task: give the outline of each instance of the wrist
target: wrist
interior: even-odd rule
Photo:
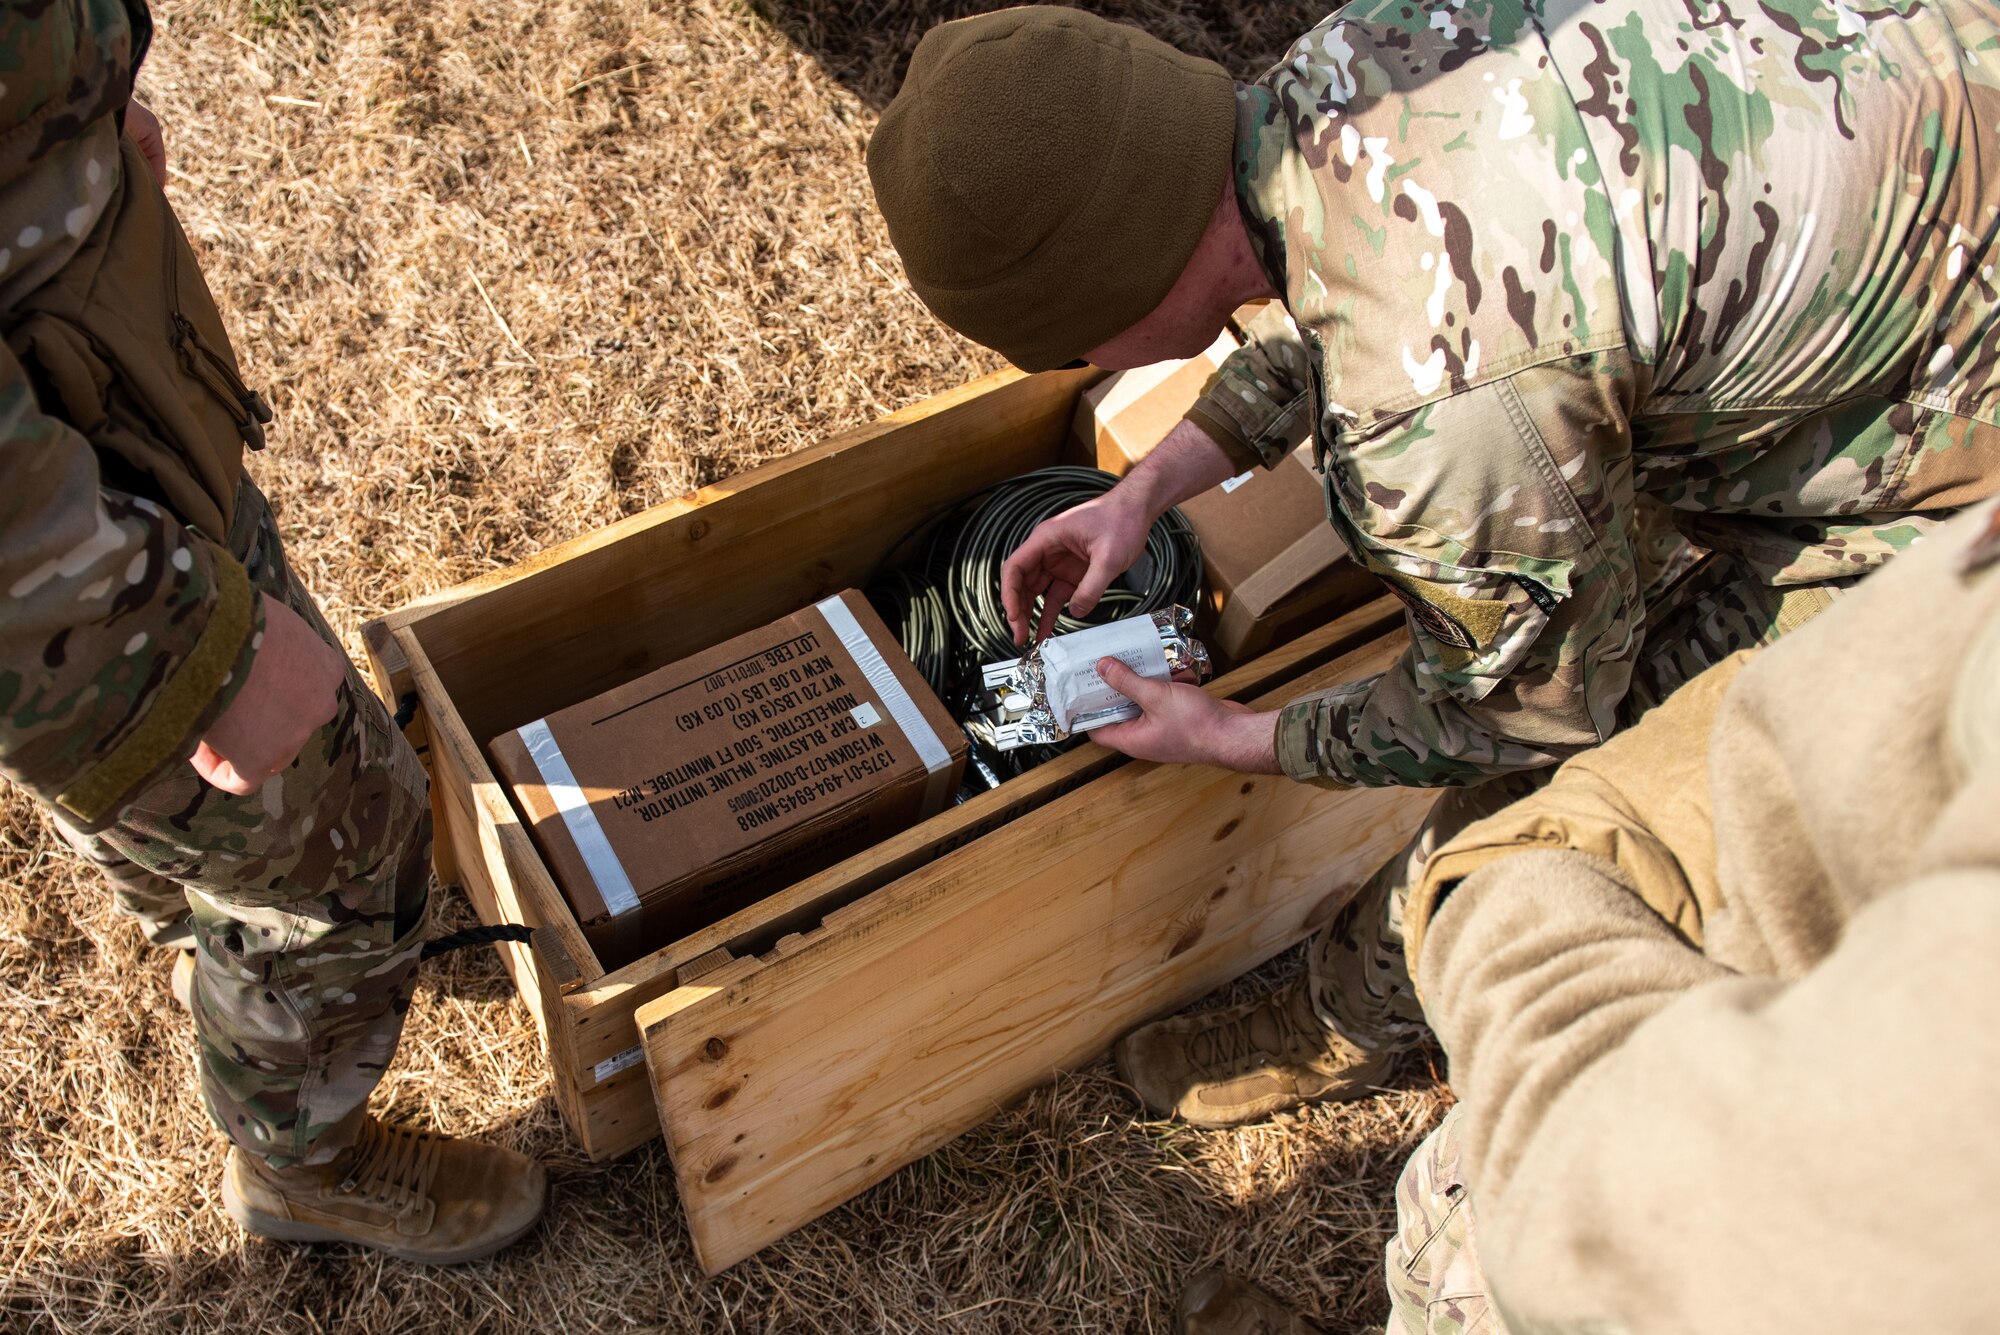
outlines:
[[[1151,526],[1174,501],[1159,499],[1157,482],[1136,472],[1123,479],[1104,496],[1104,504],[1116,514],[1119,522],[1134,528],[1142,537]]]
[[[1125,511],[1142,523],[1142,528],[1147,528],[1177,501],[1163,484],[1160,468],[1147,468],[1151,455],[1107,493],[1107,502]]]

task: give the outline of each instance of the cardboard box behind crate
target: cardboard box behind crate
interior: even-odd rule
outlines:
[[[1211,647],[1230,661],[1241,662],[1378,593],[1373,578],[1348,558],[1343,544],[1326,520],[1324,492],[1306,441],[1276,469],[1254,469],[1180,505],[1201,541],[1214,624],[1204,628]],[[1199,357],[1117,373],[1086,392],[1078,404],[1075,430],[1095,450],[1098,468],[1123,477],[1181,420],[1212,373],[1240,343],[1227,330]]]
[[[675,939],[940,811],[956,793],[966,754],[966,740],[863,597],[852,590],[494,739],[489,749],[594,948],[607,958],[632,958],[662,941]]]

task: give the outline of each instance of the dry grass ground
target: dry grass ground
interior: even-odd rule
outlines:
[[[972,3],[694,0],[352,0],[164,0],[146,86],[172,141],[175,196],[252,373],[280,410],[273,446],[253,467],[275,502],[296,563],[352,646],[365,617],[970,378],[996,363],[935,327],[905,288],[868,193],[861,150],[919,32]],[[549,1162],[555,1203],[542,1233],[493,1263],[434,1273],[340,1249],[305,1251],[247,1242],[218,1211],[219,1142],[200,1119],[186,1024],[167,996],[166,971],[25,799],[0,791],[0,1317],[6,1330],[537,1331],[1164,1330],[1184,1274],[1223,1261],[1350,1327],[1382,1318],[1380,1256],[1398,1164],[1438,1114],[1439,1093],[1420,1062],[1402,1092],[1233,1134],[1140,1121],[1106,1065],[1067,1078],[719,1280],[696,1270],[658,1147],[605,1167],[583,1161],[552,1110],[532,1024],[490,955],[427,967],[403,1053],[380,1094],[390,1112],[503,1139]],[[1316,16],[1313,4],[1270,0],[1128,0],[1104,7],[1251,73]]]

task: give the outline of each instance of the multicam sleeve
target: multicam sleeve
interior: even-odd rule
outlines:
[[[1475,784],[1504,774],[1547,767],[1600,740],[1595,730],[1579,729],[1569,744],[1533,743],[1506,736],[1506,726],[1494,712],[1431,696],[1419,684],[1420,652],[1412,647],[1389,672],[1290,703],[1282,710],[1277,728],[1277,755],[1286,774],[1298,781],[1329,788],[1374,787],[1442,787]]]
[[[170,766],[183,762],[246,678],[262,629],[262,607],[241,564],[224,549],[184,526],[151,501],[102,487],[96,456],[87,441],[67,425],[43,413],[17,359],[0,346],[0,618],[0,773],[59,809],[70,824],[87,831],[108,824],[137,792]]]
[[[1395,666],[1380,676],[1292,703],[1283,710],[1277,729],[1279,760],[1291,778],[1343,786],[1448,787],[1555,764],[1611,735],[1644,631],[1633,544],[1636,516],[1630,481],[1629,438],[1615,369],[1604,359],[1581,357],[1534,368],[1430,404],[1371,441],[1342,445],[1328,465],[1337,470],[1347,546],[1406,604],[1412,644]]]
[[[1283,305],[1273,300],[1244,326],[1245,345],[1230,355],[1206,383],[1201,397],[1186,415],[1245,469],[1259,465],[1274,467],[1312,433],[1313,405],[1306,348]]]

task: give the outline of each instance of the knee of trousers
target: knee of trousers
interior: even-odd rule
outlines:
[[[1542,788],[1553,775],[1553,769],[1502,775],[1476,785],[1442,790],[1414,835],[1397,853],[1380,866],[1335,919],[1333,935],[1354,939],[1369,933],[1400,944],[1403,911],[1412,889],[1420,881],[1431,857],[1462,830]]]
[[[428,882],[420,878],[399,878],[399,888],[369,904],[349,906],[336,895],[303,904],[251,907],[216,900],[200,891],[189,891],[198,954],[197,1023],[205,1042],[255,1066],[290,1064],[373,1025],[382,1014],[406,1010],[410,986],[421,949],[428,907]]]
[[[339,827],[328,827],[320,843],[340,856],[274,874],[261,884],[191,885],[185,890],[199,958],[200,989],[209,1010],[241,1031],[269,1034],[274,1042],[300,1042],[321,1026],[320,1013],[329,1009],[379,1011],[401,986],[384,979],[413,970],[429,900],[429,806],[404,800],[362,824],[376,835],[374,847],[333,838]]]

